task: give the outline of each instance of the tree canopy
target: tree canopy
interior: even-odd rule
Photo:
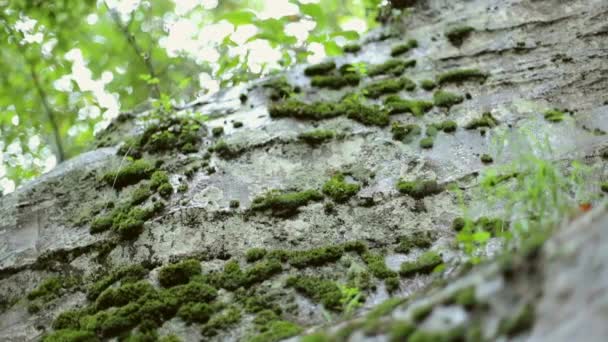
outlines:
[[[0,190],[9,193],[24,180],[31,178],[80,153],[90,147],[93,137],[121,112],[142,110],[151,106],[178,107],[204,94],[283,69],[292,64],[304,61],[317,61],[325,57],[342,53],[342,47],[375,25],[382,0],[247,0],[209,0],[199,1],[165,0],[146,1],[98,0],[69,1],[11,0],[2,4],[0,14],[0,38],[2,42],[0,72]]]

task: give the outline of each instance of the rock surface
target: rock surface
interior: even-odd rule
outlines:
[[[513,132],[524,130],[540,140],[547,138],[556,161],[582,160],[599,168],[597,179],[606,179],[605,159],[600,156],[608,144],[608,102],[608,4],[600,0],[552,0],[460,1],[430,0],[416,6],[412,13],[370,34],[360,52],[334,59],[338,67],[347,63],[382,63],[391,57],[391,48],[403,40],[414,39],[419,43],[402,57],[417,60],[404,74],[417,84],[454,69],[479,69],[489,75],[484,83],[467,81],[442,85],[441,89],[468,97],[449,109],[435,107],[420,117],[409,114],[390,115],[390,120],[418,124],[425,133],[431,124],[453,119],[459,127],[453,133],[438,132],[430,150],[419,147],[420,134],[408,143],[393,139],[390,127],[368,126],[343,116],[318,121],[269,117],[270,89],[263,86],[265,80],[223,91],[196,102],[180,114],[209,115],[198,141],[198,152],[184,153],[177,150],[145,152],[144,159],[163,161],[159,168],[167,172],[173,188],[183,187],[166,199],[157,192],[143,203],[144,207],[166,201],[165,208],[146,221],[142,233],[130,241],[119,240],[113,231],[90,234],[93,219],[132,197],[139,184],[117,190],[100,179],[108,172],[124,169],[130,163],[117,151],[127,137],[139,137],[155,120],[144,120],[146,113],[115,122],[100,138],[105,147],[81,155],[0,200],[0,341],[36,341],[49,332],[56,315],[71,308],[88,306],[87,289],[92,282],[122,265],[141,264],[152,270],[146,278],[156,285],[160,266],[188,258],[200,259],[204,273],[220,272],[232,257],[245,268],[245,253],[252,248],[302,250],[357,241],[385,257],[386,266],[396,272],[402,262],[415,260],[427,250],[439,252],[447,265],[456,264],[461,253],[453,247],[452,220],[462,214],[457,194],[445,191],[423,198],[401,195],[394,186],[398,180],[435,179],[439,185],[455,184],[469,196],[484,166],[479,155],[494,154],[497,165],[510,162],[512,154],[496,155],[494,140],[511,138]],[[422,292],[418,301],[409,301],[381,320],[387,324],[378,334],[353,333],[352,340],[383,340],[392,321],[408,317],[417,306],[439,303],[459,289],[475,284],[478,297],[492,305],[485,317],[476,306],[473,314],[453,305],[436,306],[431,315],[419,324],[431,330],[445,330],[472,317],[480,318],[485,338],[495,339],[501,319],[512,316],[528,303],[534,303],[536,323],[530,330],[501,339],[561,341],[579,340],[600,341],[607,333],[600,321],[605,319],[606,259],[600,249],[607,236],[608,214],[601,208],[558,233],[534,260],[510,261],[524,271],[506,280],[504,266],[497,262],[476,269],[436,292]],[[273,293],[282,309],[282,318],[308,329],[327,323],[320,303],[285,286],[288,277],[298,275],[319,276],[344,284],[368,264],[354,253],[344,253],[339,260],[301,269],[284,263],[282,273],[256,284],[247,295]],[[286,217],[277,217],[273,211],[257,211],[255,199],[271,190],[319,190],[337,171],[347,175],[346,182],[360,184],[360,191],[347,201],[335,203],[329,198],[308,202]],[[427,287],[437,276],[421,274],[402,278],[390,296],[382,279],[372,276],[373,285],[365,291],[366,301],[355,313],[362,315],[389,297],[405,297]],[[303,102],[337,101],[356,88],[329,90],[312,87],[302,65],[285,72],[289,84],[302,88],[297,97]],[[75,277],[81,280],[42,304],[25,298],[43,281],[52,276]],[[158,335],[175,334],[185,341],[202,339],[200,324],[189,325],[174,317],[159,324]],[[211,340],[242,340],[259,333],[253,320],[257,313],[245,312],[237,328],[218,332]],[[319,128],[336,131],[336,137],[315,146],[298,139],[298,135]],[[445,39],[444,32],[462,24],[476,28],[458,48]],[[430,245],[415,247],[405,253],[398,251],[399,239],[422,235],[433,237]],[[466,130],[464,126],[488,111],[499,123],[497,128]],[[551,108],[567,109],[570,114],[561,122],[546,122],[542,113]],[[403,98],[432,100],[433,92],[418,88],[398,93]],[[224,288],[218,295],[223,302],[239,305],[238,295]],[[222,140],[236,153],[224,157],[216,146]],[[363,77],[361,88],[386,76]],[[211,134],[212,127],[225,127],[221,138]],[[440,277],[453,279],[450,268]],[[334,312],[327,315],[338,321],[342,316]],[[368,99],[368,103],[383,104],[383,100]],[[216,147],[207,160],[207,148]]]

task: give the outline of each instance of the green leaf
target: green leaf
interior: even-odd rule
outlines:
[[[336,56],[342,54],[342,49],[336,42],[332,41],[328,41],[323,44],[325,49],[326,54],[329,56]]]
[[[241,11],[236,11],[227,13],[219,17],[218,20],[226,20],[232,24],[236,26],[250,24],[254,23],[257,19],[256,15],[252,12],[248,10]]]

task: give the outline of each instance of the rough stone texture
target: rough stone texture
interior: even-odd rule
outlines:
[[[342,116],[317,122],[288,119],[271,119],[268,114],[268,91],[258,82],[222,91],[191,104],[190,111],[211,116],[207,129],[224,125],[224,141],[243,150],[236,158],[225,159],[213,154],[210,162],[217,172],[198,171],[188,180],[184,174],[187,156],[177,153],[151,156],[164,159],[173,186],[186,182],[189,190],[172,195],[164,212],[146,223],[144,233],[131,243],[116,243],[111,233],[89,235],[89,224],[77,225],[78,217],[93,206],[128,196],[131,186],[118,193],[97,179],[105,171],[119,169],[124,162],[114,146],[85,153],[0,199],[0,340],[21,341],[38,340],[59,312],[87,302],[81,288],[66,294],[38,313],[30,316],[24,296],[51,274],[79,274],[88,277],[123,264],[140,263],[156,266],[191,256],[202,258],[204,271],[220,270],[229,257],[240,258],[251,247],[303,249],[356,240],[365,241],[371,248],[387,250],[387,266],[396,269],[401,262],[415,259],[423,250],[415,249],[407,255],[392,253],[399,237],[419,231],[432,231],[436,239],[431,249],[442,252],[446,263],[457,258],[458,252],[452,249],[451,220],[461,214],[456,196],[448,191],[418,201],[398,193],[394,186],[398,179],[434,178],[441,184],[455,182],[462,190],[476,186],[476,176],[484,167],[478,156],[490,152],[495,129],[484,135],[461,127],[484,112],[491,112],[507,133],[522,129],[539,138],[547,137],[554,149],[555,160],[584,159],[588,164],[601,165],[599,151],[608,146],[608,138],[593,130],[608,131],[608,62],[608,4],[602,0],[550,0],[460,1],[432,0],[416,5],[413,14],[370,34],[361,52],[334,59],[338,65],[355,62],[380,63],[389,58],[391,47],[404,39],[415,38],[419,45],[403,57],[416,59],[417,65],[404,73],[418,84],[451,69],[477,68],[490,74],[487,81],[445,85],[442,89],[472,97],[449,110],[435,108],[419,119],[405,113],[390,118],[423,126],[449,119],[458,122],[459,129],[453,134],[438,133],[431,150],[421,149],[416,140],[408,145],[394,140],[389,128],[368,127]],[[602,272],[593,273],[588,267],[592,261],[600,266],[608,261],[598,250],[606,233],[598,222],[580,232],[580,238],[568,240],[574,251],[571,258],[541,262],[544,278],[537,322],[528,339],[554,341],[577,339],[577,331],[589,332],[589,340],[602,340],[601,324]],[[348,203],[335,205],[334,213],[326,214],[323,202],[311,203],[287,220],[249,211],[252,199],[271,189],[318,189],[337,171],[348,172],[363,188]],[[290,83],[302,87],[301,101],[339,100],[346,92],[311,88],[299,65],[285,73]],[[104,141],[116,143],[141,133],[145,123],[131,118],[114,124],[104,135]],[[324,323],[319,305],[297,295],[298,311],[290,319],[304,326]],[[340,136],[317,147],[298,141],[297,135],[317,127],[335,130]],[[498,288],[491,295],[503,301],[499,317],[513,310],[512,293],[491,276],[474,279]],[[200,331],[173,318],[160,329],[161,334],[176,332],[185,340],[199,340]],[[477,28],[458,49],[451,45],[442,34],[455,25],[469,25]],[[431,275],[403,279],[395,296],[407,296],[432,282]],[[575,113],[559,124],[546,123],[541,113],[550,108],[567,108]],[[376,292],[370,292],[363,313],[389,296],[381,281]],[[238,329],[215,337],[219,340],[235,340],[251,333],[246,323]],[[345,274],[348,268],[339,264],[305,272],[309,274]],[[400,93],[401,97],[431,100],[433,93],[418,89]],[[219,140],[208,135],[201,138],[202,151],[188,157],[199,158]],[[400,32],[395,38],[379,41],[373,38],[390,28]],[[292,269],[264,286],[279,286],[287,274],[299,274],[298,270]],[[115,247],[99,262],[107,241],[114,241]],[[546,249],[574,233],[570,227]],[[239,209],[228,208],[231,199],[240,201]],[[507,153],[494,163],[507,163],[511,156]],[[519,284],[533,283],[538,277],[531,275]],[[562,303],[554,298],[563,298],[563,290],[571,295]],[[591,295],[597,308],[584,303]],[[241,105],[240,94],[247,93],[248,101]],[[243,128],[233,128],[233,121],[243,122]],[[373,81],[365,77],[360,88]],[[606,178],[605,167],[597,179]]]

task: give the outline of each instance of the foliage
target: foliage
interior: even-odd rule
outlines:
[[[374,26],[381,0],[311,1],[283,0],[281,7],[274,1],[264,0],[202,2],[182,2],[174,0],[143,1],[89,0],[74,2],[65,0],[41,2],[14,0],[7,3],[0,13],[0,39],[2,43],[0,73],[0,150],[2,154],[0,170],[0,188],[10,191],[23,180],[31,178],[91,147],[94,136],[122,111],[138,111],[149,107],[164,114],[183,106],[199,95],[265,75],[298,62],[313,61],[342,53],[342,47],[359,38],[359,34]]]

